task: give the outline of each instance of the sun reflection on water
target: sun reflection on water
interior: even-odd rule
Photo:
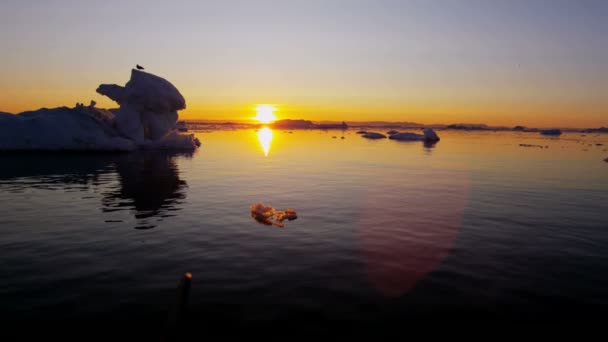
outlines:
[[[265,156],[269,156],[268,155],[273,137],[273,133],[271,129],[267,127],[265,127],[260,129],[257,133],[258,139],[259,140],[265,155]]]

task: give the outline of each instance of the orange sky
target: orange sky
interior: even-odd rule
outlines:
[[[259,103],[277,104],[277,117],[340,121],[406,121],[424,123],[485,123],[491,125],[551,127],[608,127],[608,44],[603,43],[608,33],[608,2],[578,2],[555,0],[550,5],[522,0],[484,2],[464,0],[459,2],[393,1],[308,1],[299,3],[268,1],[179,1],[175,3],[148,1],[144,9],[135,2],[78,2],[58,0],[51,2],[8,1],[0,3],[0,44],[2,55],[0,66],[0,111],[13,112],[66,105],[95,100],[100,107],[114,107],[113,103],[94,93],[100,83],[124,84],[128,80],[130,69],[137,63],[174,83],[187,99],[188,108],[180,114],[182,119],[240,120],[255,116],[253,109]]]

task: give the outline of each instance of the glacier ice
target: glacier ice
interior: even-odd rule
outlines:
[[[176,124],[178,120],[178,111],[187,108],[185,99],[173,84],[161,77],[145,72],[133,69],[130,79],[124,87],[113,84],[102,84],[97,88],[97,92],[108,97],[120,105],[119,109],[108,110],[95,107],[95,100],[88,106],[78,103],[74,108],[62,107],[50,109],[45,108],[16,114],[0,113],[0,150],[70,150],[129,151],[137,149],[170,149],[195,150],[201,143],[191,134],[180,133]]]

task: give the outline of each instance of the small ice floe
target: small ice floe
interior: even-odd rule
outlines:
[[[368,132],[363,130],[361,131],[357,131],[356,134],[367,134]]]
[[[261,202],[259,202],[250,206],[251,213],[251,217],[255,219],[259,223],[267,225],[272,225],[283,228],[284,226],[283,221],[287,220],[290,221],[297,219],[297,214],[294,208],[288,208],[284,210],[275,210],[272,206],[268,206]]]
[[[411,133],[407,132],[390,135],[389,139],[403,141],[415,141],[436,142],[441,140],[434,130],[430,128],[426,128],[424,131],[424,134]]]
[[[372,132],[368,132],[362,135],[363,138],[372,139],[385,139],[386,137],[385,135],[378,133]]]
[[[547,129],[545,130],[540,130],[540,134],[543,135],[548,135],[557,136],[562,134],[562,131],[559,129]]]
[[[387,132],[386,133],[386,134],[391,135],[399,133],[399,132],[395,130],[391,130]]]
[[[519,144],[519,146],[524,147],[533,147],[544,148],[548,148],[548,145],[544,146],[540,145],[528,144]]]

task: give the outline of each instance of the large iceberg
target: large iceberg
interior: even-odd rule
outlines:
[[[96,108],[93,100],[89,106],[78,104],[73,108],[63,107],[51,109],[44,109],[16,114],[0,113],[0,150],[88,150],[111,151],[129,151],[137,149],[169,149],[194,150],[201,144],[192,134],[182,134],[176,126],[178,118],[178,111],[186,108],[185,100],[176,87],[163,78],[141,71],[133,69],[130,80],[124,87],[113,84],[103,84],[98,87],[97,92],[110,98],[121,106],[117,109],[109,110]]]

